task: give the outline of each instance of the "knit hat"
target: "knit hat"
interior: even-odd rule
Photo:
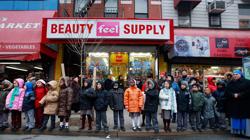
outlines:
[[[40,79],[36,82],[40,82],[45,85],[46,85],[46,83],[43,79]]]
[[[136,80],[135,79],[131,79],[130,78],[129,83],[133,83],[136,84]]]
[[[242,74],[241,70],[235,70],[234,69],[233,74],[238,74],[242,76]]]
[[[184,86],[188,87],[188,82],[186,81],[181,81],[181,85],[186,85]]]

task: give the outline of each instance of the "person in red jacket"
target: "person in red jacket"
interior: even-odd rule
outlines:
[[[43,117],[43,108],[39,103],[40,100],[46,95],[47,91],[46,86],[45,88],[46,82],[43,80],[41,79],[36,82],[35,93],[35,98],[36,96],[35,101],[35,127],[38,128],[42,127]]]
[[[208,83],[208,87],[211,91],[211,93],[214,93],[217,89],[216,82],[217,84],[216,79],[215,77],[208,77],[207,79]]]

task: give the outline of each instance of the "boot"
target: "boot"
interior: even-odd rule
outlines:
[[[166,133],[167,131],[166,120],[164,119],[163,118],[164,130]]]
[[[88,115],[88,123],[89,127],[88,130],[92,130],[92,117]]]
[[[82,123],[82,126],[78,129],[83,130],[85,129],[85,124],[86,116],[84,116],[86,115],[82,116],[82,121],[81,119]]]

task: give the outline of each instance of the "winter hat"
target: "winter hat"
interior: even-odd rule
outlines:
[[[129,83],[133,83],[136,84],[136,80],[135,79],[131,79],[130,78]]]
[[[238,74],[242,76],[244,75],[242,74],[241,70],[235,70],[234,69],[233,74]]]
[[[45,85],[46,85],[46,83],[43,79],[40,79],[36,82],[40,82]]]
[[[155,85],[154,81],[150,79],[146,82],[149,84],[152,84],[152,89],[154,89]]]
[[[186,85],[184,86],[188,87],[188,82],[186,81],[181,81],[181,85]]]

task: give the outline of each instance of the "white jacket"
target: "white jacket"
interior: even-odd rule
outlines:
[[[170,110],[174,112],[175,113],[177,113],[177,109],[176,96],[175,92],[172,88],[168,89],[164,88],[160,90],[160,92],[159,96],[161,109],[168,110]]]

